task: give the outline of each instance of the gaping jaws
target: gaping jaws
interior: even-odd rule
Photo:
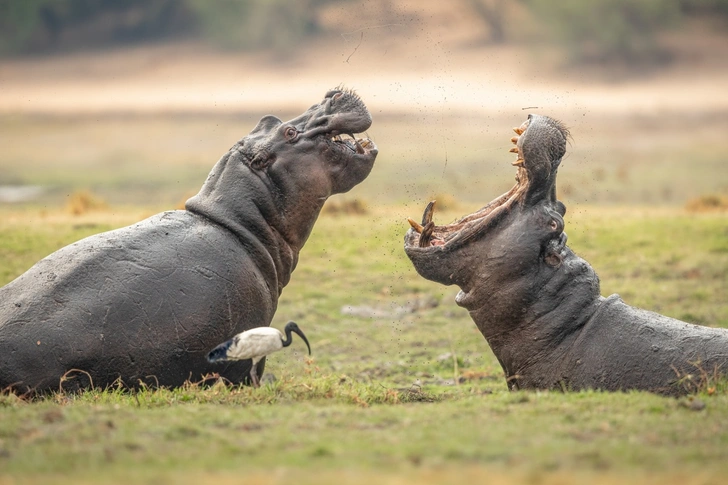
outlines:
[[[516,134],[511,140],[514,145],[509,151],[516,154],[517,158],[511,164],[517,167],[514,187],[504,194],[498,197],[479,210],[460,219],[453,223],[445,225],[435,225],[433,219],[435,200],[431,201],[426,207],[423,214],[421,224],[408,217],[408,221],[412,229],[407,234],[405,238],[405,247],[409,250],[416,248],[425,249],[446,246],[450,249],[461,245],[472,237],[485,231],[503,214],[516,204],[524,202],[529,189],[529,165],[524,155],[524,143],[528,136],[528,129],[533,121],[540,122],[543,117],[531,115],[519,127],[513,128]]]

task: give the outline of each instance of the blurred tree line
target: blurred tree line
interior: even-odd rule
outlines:
[[[283,49],[321,30],[317,20],[317,11],[323,5],[337,0],[71,0],[0,0],[0,53],[11,55],[69,49],[81,47],[125,44],[174,38],[203,38],[229,49],[252,49],[260,47]]]
[[[661,61],[669,55],[657,42],[657,34],[678,24],[684,17],[699,14],[721,16],[728,20],[728,0],[522,0],[540,21],[549,38],[564,49],[569,60],[575,63],[623,61],[627,64]]]
[[[324,5],[348,0],[0,0],[0,54],[15,55],[178,38],[198,38],[207,40],[227,49],[253,49],[262,47],[285,50],[307,37],[322,32],[318,14]],[[460,4],[453,2],[453,8],[469,9],[478,18],[482,19],[488,42],[501,43],[509,40],[508,7],[516,4],[525,7],[540,28],[544,39],[562,46],[571,61],[580,62],[617,60],[635,63],[658,58],[662,53],[656,41],[656,34],[677,25],[685,16],[706,15],[728,19],[728,0],[462,0]]]

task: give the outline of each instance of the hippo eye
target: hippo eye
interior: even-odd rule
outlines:
[[[338,100],[343,94],[343,92],[339,92],[332,97],[332,102],[334,102]]]
[[[298,131],[293,127],[289,127],[285,129],[284,135],[288,141],[293,140],[298,136]]]
[[[558,224],[556,220],[552,220],[550,224],[550,228],[554,231],[556,231],[558,228]]]

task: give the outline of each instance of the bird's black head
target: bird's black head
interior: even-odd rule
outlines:
[[[289,321],[284,328],[286,336],[286,341],[290,343],[291,339],[291,332],[298,334],[303,340],[306,344],[310,355],[311,355],[311,349],[308,341],[306,337],[302,331],[296,323],[292,321]]]

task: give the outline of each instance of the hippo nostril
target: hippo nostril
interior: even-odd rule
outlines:
[[[343,92],[337,92],[332,98],[332,102],[334,102],[336,101],[343,96]]]

